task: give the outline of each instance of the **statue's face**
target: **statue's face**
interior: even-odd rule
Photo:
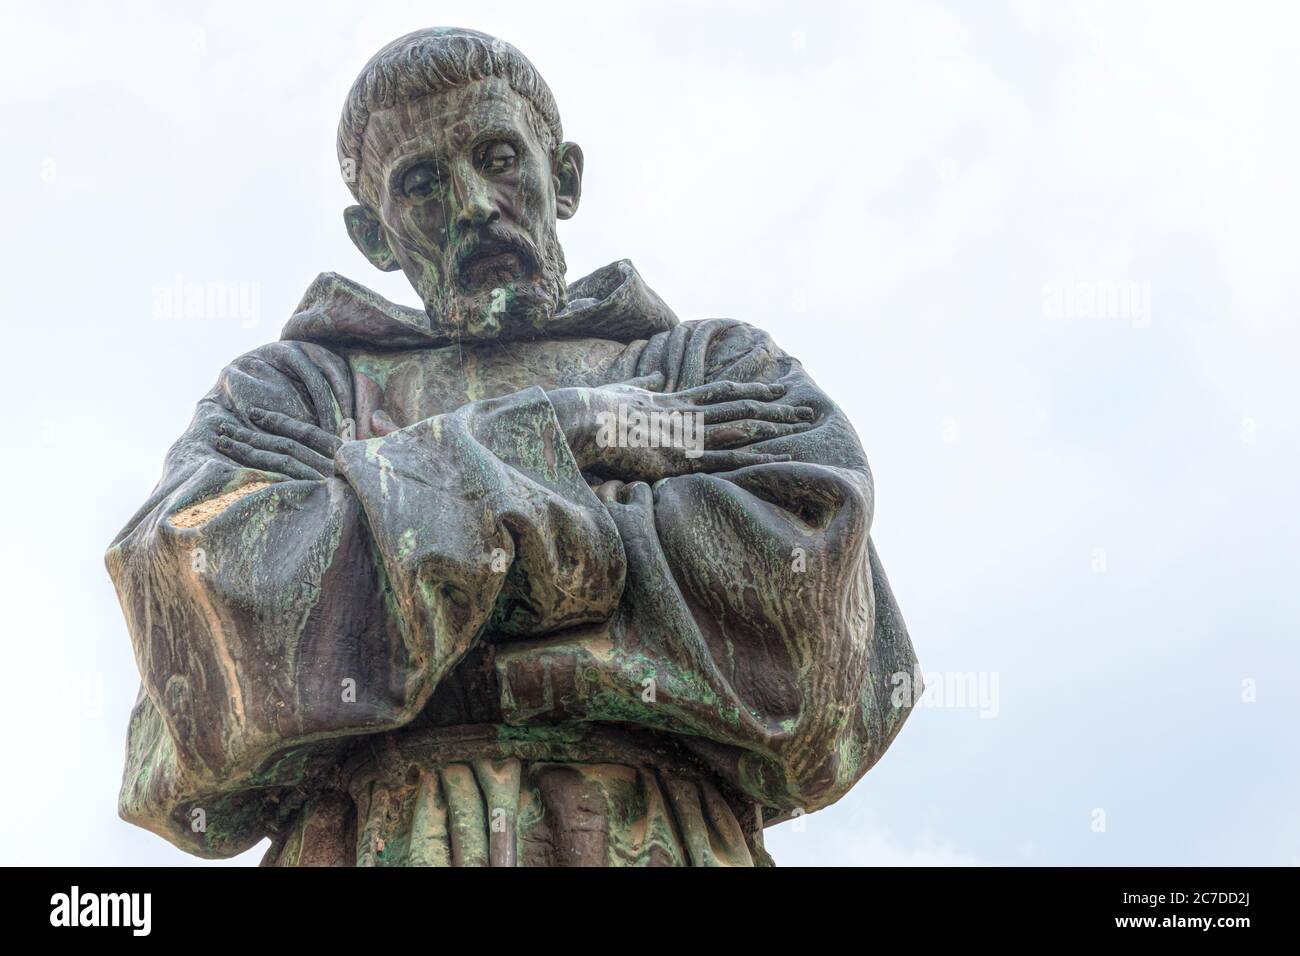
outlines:
[[[373,232],[369,240],[391,258],[379,263],[349,212],[349,225],[358,244],[381,267],[402,269],[434,319],[451,321],[469,334],[492,334],[505,324],[524,322],[540,328],[562,303],[565,267],[555,228],[556,220],[575,211],[581,175],[581,151],[568,143],[549,153],[532,129],[528,105],[504,80],[491,78],[405,102],[371,114],[365,135],[362,191],[372,209],[361,211]]]

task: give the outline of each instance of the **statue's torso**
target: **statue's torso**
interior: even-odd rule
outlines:
[[[752,807],[725,795],[709,773],[664,738],[610,726],[541,728],[535,734],[503,725],[491,658],[508,639],[488,632],[477,649],[440,683],[423,714],[410,728],[357,740],[341,774],[344,789],[315,796],[267,855],[264,865],[457,866],[648,865],[753,865],[754,856],[740,818],[752,824]],[[597,338],[505,342],[389,352],[358,351],[344,355],[352,372],[361,438],[372,410],[381,409],[401,426],[535,385],[547,389],[600,385],[629,379],[642,347]]]
[[[556,339],[546,340],[498,342],[396,352],[354,352],[347,356],[354,378],[360,414],[366,402],[376,402],[400,426],[454,410],[469,402],[506,395],[534,385],[549,389],[577,386],[599,386],[631,377],[631,367],[643,343],[626,344],[602,339]]]

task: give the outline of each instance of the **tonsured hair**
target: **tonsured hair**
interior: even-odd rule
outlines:
[[[437,27],[416,31],[391,42],[371,58],[352,85],[340,119],[337,138],[337,150],[343,176],[355,198],[364,203],[360,190],[365,129],[372,113],[405,101],[491,77],[501,78],[530,105],[534,131],[549,153],[563,138],[560,116],[550,89],[530,61],[511,44],[477,31],[450,27]]]

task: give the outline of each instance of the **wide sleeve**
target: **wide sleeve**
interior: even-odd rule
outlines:
[[[894,694],[900,672],[917,679],[912,647],[870,536],[874,497],[872,477],[857,437],[844,415],[801,368],[757,329],[726,319],[686,325],[650,340],[637,359],[636,374],[665,373],[667,391],[719,380],[785,383],[785,402],[815,409],[815,425],[803,433],[751,446],[753,450],[790,454],[793,460],[718,474],[697,474],[628,485],[608,507],[617,524],[628,562],[622,602],[606,638],[518,648],[497,657],[508,720],[526,721],[559,708],[571,718],[636,724],[672,733],[770,816],[814,810],[838,799],[878,760],[899,730],[914,697]]]
[[[336,456],[337,477],[307,482],[242,467],[215,450],[222,422],[253,428],[248,412],[261,406],[341,434],[353,412],[351,381],[345,361],[315,345],[282,341],[247,354],[225,369],[184,435],[169,452],[159,487],[113,543],[105,557],[126,618],[143,684],[130,724],[120,815],[201,856],[227,856],[242,851],[283,823],[307,787],[330,785],[341,747],[357,735],[400,727],[417,715],[438,683],[465,653],[495,612],[504,627],[563,627],[611,615],[621,592],[625,561],[614,521],[581,478],[543,391],[537,388],[470,405],[369,441],[346,441]]]

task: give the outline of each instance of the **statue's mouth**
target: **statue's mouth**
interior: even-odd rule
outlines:
[[[475,292],[504,285],[521,278],[528,272],[528,260],[526,254],[512,243],[491,239],[480,243],[460,260],[458,274],[458,282],[463,292]]]

